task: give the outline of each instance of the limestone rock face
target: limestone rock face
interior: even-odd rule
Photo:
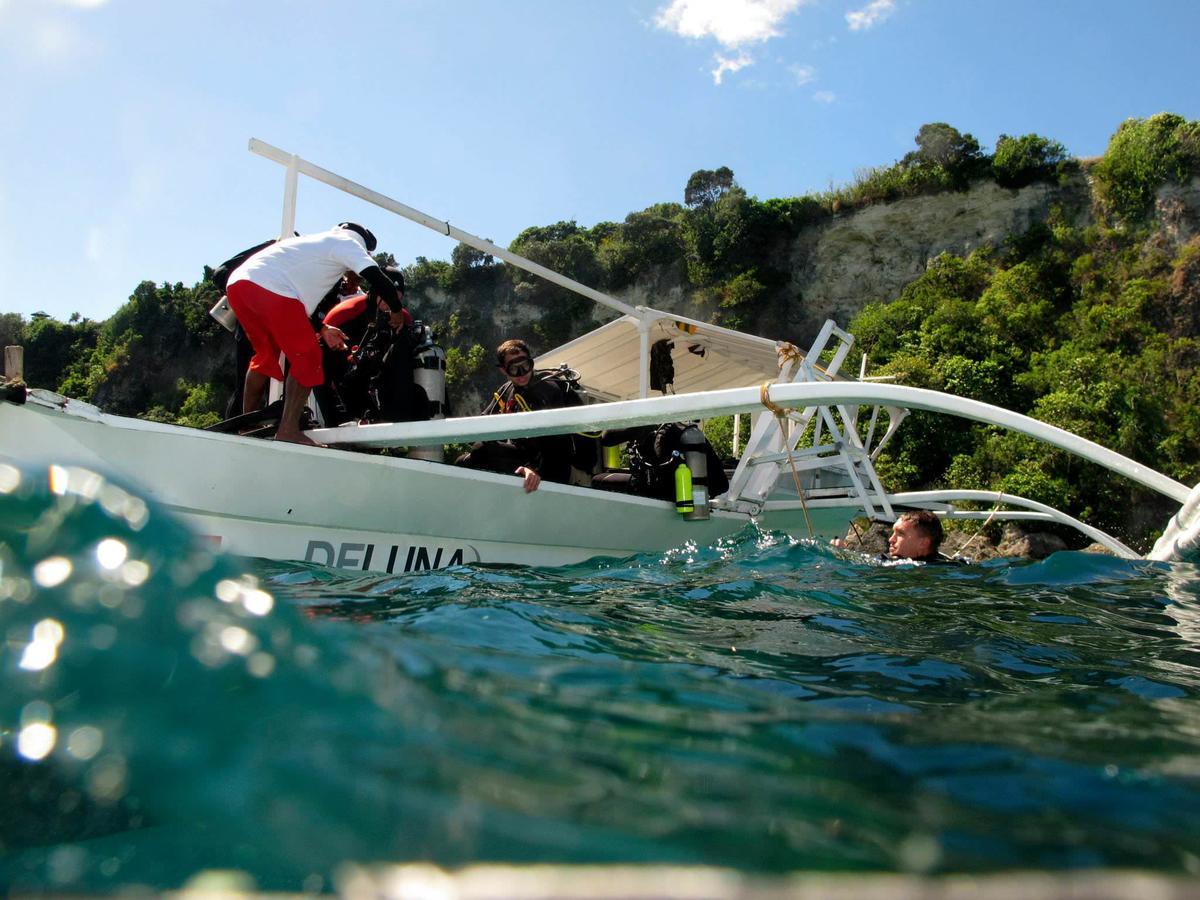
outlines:
[[[1200,178],[1193,177],[1187,185],[1169,183],[1160,188],[1156,195],[1155,208],[1155,218],[1158,224],[1158,236],[1172,253],[1177,253],[1190,241],[1200,234]]]
[[[980,182],[965,191],[905,199],[837,215],[829,222],[806,230],[794,242],[790,251],[791,289],[801,300],[789,305],[788,331],[804,340],[813,336],[827,317],[844,326],[867,303],[893,301],[907,284],[921,275],[933,258],[946,251],[962,257],[983,246],[995,246],[1045,220],[1054,206],[1060,206],[1076,225],[1091,224],[1091,192],[1085,175],[1077,174],[1064,185],[1035,184],[1014,191],[989,182]]]

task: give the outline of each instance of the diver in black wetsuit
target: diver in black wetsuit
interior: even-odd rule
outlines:
[[[883,562],[909,561],[932,564],[945,564],[962,565],[970,562],[968,558],[947,556],[937,551],[943,539],[943,529],[939,518],[930,510],[910,510],[900,514],[893,524],[891,533],[888,539],[888,553],[879,555],[878,559]],[[846,548],[845,542],[841,538],[831,541],[832,545],[839,548]]]
[[[543,437],[481,443],[455,460],[457,465],[521,476],[525,492],[535,491],[543,478],[556,483],[569,483],[575,447],[572,435],[554,435]],[[534,370],[532,353],[523,340],[511,339],[501,344],[497,350],[497,366],[507,379],[497,390],[481,414],[485,415],[558,408],[582,405],[582,399],[560,370]]]
[[[962,562],[937,552],[943,538],[943,531],[940,519],[930,510],[917,510],[902,513],[895,521],[889,538],[887,559],[892,560],[906,559],[918,562],[941,564]]]

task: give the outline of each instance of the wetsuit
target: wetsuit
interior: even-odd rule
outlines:
[[[342,421],[353,419],[376,421],[408,421],[427,418],[425,403],[416,402],[412,373],[413,362],[409,328],[413,316],[403,308],[404,328],[394,332],[364,292],[343,298],[324,315],[322,324],[339,328],[345,333],[350,352],[324,349],[324,364],[327,380],[317,395],[327,419]]]
[[[552,435],[543,437],[487,442],[460,457],[455,463],[467,467],[510,474],[523,465],[538,473],[542,479],[560,483],[569,483],[574,444],[572,435]],[[535,370],[529,384],[522,389],[507,381],[494,393],[491,401],[480,414],[487,415],[557,408],[582,405],[581,399],[554,370]]]
[[[969,560],[961,557],[952,557],[937,552],[923,557],[916,558],[908,557],[893,557],[888,554],[881,554],[880,559],[886,562],[893,562],[908,561],[934,565],[964,565],[969,564]]]

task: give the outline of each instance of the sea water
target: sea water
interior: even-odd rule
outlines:
[[[219,555],[138,494],[80,469],[25,473],[0,465],[0,769],[0,888],[104,892],[124,886],[177,887],[205,870],[236,870],[261,890],[327,890],[343,862],[705,863],[757,874],[805,871],[966,872],[1118,866],[1184,874],[1200,870],[1200,578],[1197,568],[1063,552],[1037,563],[1007,560],[962,567],[893,566],[751,527],[715,545],[547,569],[476,565],[392,577]]]

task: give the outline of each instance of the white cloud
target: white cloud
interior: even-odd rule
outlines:
[[[825,90],[814,92],[813,96],[813,100],[819,103],[826,104],[831,104],[836,100],[836,96],[833,92]]]
[[[712,71],[714,84],[721,85],[723,76],[727,72],[734,73],[752,64],[753,60],[749,54],[742,52],[732,59],[716,53],[715,58],[717,65]]]
[[[810,83],[816,78],[816,72],[813,66],[794,64],[788,67],[794,78],[796,84],[802,86]]]
[[[84,17],[73,11],[100,9],[110,0],[0,0],[0,54],[22,66],[81,67],[102,46],[96,37],[87,31]]]
[[[34,24],[28,31],[28,46],[37,56],[43,59],[54,60],[70,58],[82,52],[84,42],[82,34],[72,23],[64,21],[45,20]]]
[[[859,10],[848,12],[845,17],[850,29],[854,31],[868,29],[885,20],[895,11],[895,0],[873,0],[868,5]]]
[[[760,42],[780,36],[780,23],[807,0],[673,0],[668,6],[660,10],[654,20],[658,27],[688,38],[712,37],[727,48],[734,49],[746,44]]]

